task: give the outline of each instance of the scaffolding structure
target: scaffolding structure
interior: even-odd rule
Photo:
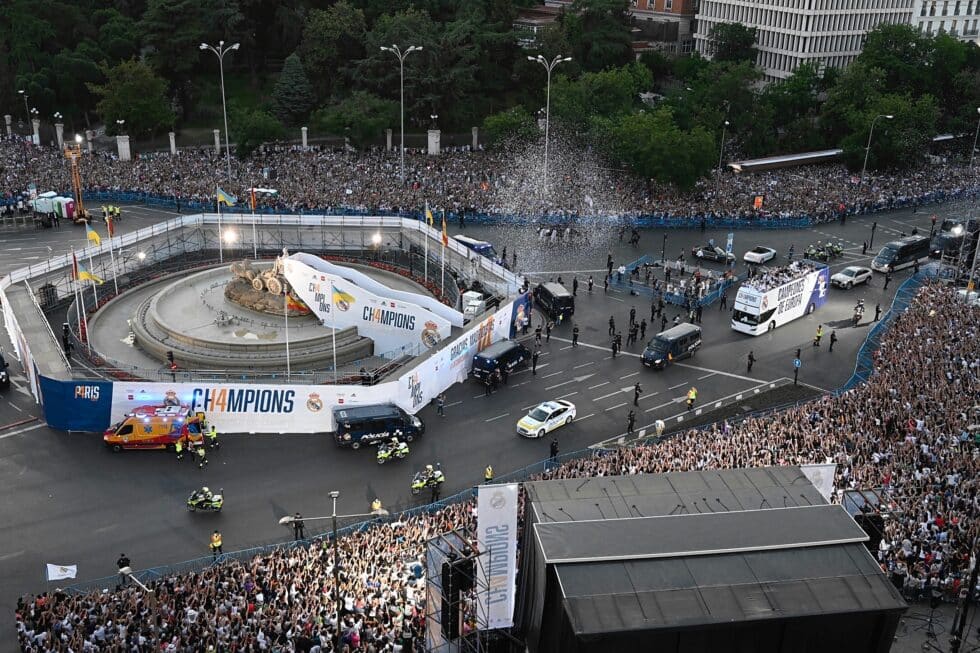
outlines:
[[[75,201],[75,221],[88,220],[89,216],[84,206],[81,180],[79,166],[79,162],[82,156],[82,150],[80,140],[73,145],[66,143],[64,153],[70,164],[70,174],[73,194]]]
[[[488,551],[479,551],[475,532],[468,528],[457,528],[430,538],[426,544],[426,555],[425,650],[431,653],[486,653],[491,650],[489,644],[490,631],[480,630],[478,624],[487,622],[487,614],[477,614],[479,604],[488,605],[487,601],[477,601],[480,592],[489,595],[489,587],[485,582],[484,565],[489,564]]]

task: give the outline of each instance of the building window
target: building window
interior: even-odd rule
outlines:
[[[944,16],[948,15],[948,2],[943,2],[942,12],[941,15]]]
[[[929,15],[931,16],[935,16],[936,14],[936,6],[935,2],[932,2],[930,6],[930,10]]]
[[[672,11],[672,0],[665,0],[665,4],[664,5],[665,11]]]
[[[954,6],[954,15],[959,15],[960,7],[960,0],[957,0]]]

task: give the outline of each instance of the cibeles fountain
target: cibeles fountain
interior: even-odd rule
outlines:
[[[122,294],[94,314],[90,321],[91,344],[102,357],[141,369],[166,369],[170,354],[180,370],[268,373],[287,370],[287,349],[290,371],[330,380],[337,368],[341,374],[356,374],[360,368],[375,369],[382,358],[398,357],[398,343],[415,341],[402,335],[400,341],[387,338],[385,333],[371,333],[372,328],[404,326],[406,319],[394,320],[382,311],[398,310],[399,302],[385,299],[391,296],[418,298],[437,303],[428,290],[405,275],[367,265],[347,262],[337,265],[310,254],[291,255],[286,250],[273,261],[240,260],[194,272],[170,275]],[[419,329],[424,347],[404,346],[404,355],[415,355],[449,335],[448,323],[438,315],[421,315]],[[287,276],[287,264],[294,281],[302,277],[301,288],[296,288]],[[407,318],[414,327],[414,315]],[[356,315],[361,324],[351,322]],[[370,286],[373,294],[362,286]]]

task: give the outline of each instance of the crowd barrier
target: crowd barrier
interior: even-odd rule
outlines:
[[[680,215],[658,213],[643,215],[627,214],[614,217],[617,222],[645,228],[674,229],[714,228],[759,230],[800,229],[841,219],[842,213],[837,211],[811,215],[777,215],[719,216],[711,214],[699,215]],[[111,190],[91,190],[83,192],[83,199],[88,203],[139,204],[172,210],[194,212],[211,212],[215,210],[214,202],[135,191]],[[583,215],[571,212],[547,215],[529,215],[447,211],[447,220],[462,224],[466,222],[477,224],[540,224],[563,223],[567,221],[589,222],[598,220],[609,221],[611,216]],[[852,216],[978,197],[980,188],[934,191],[915,197],[900,197],[847,207],[843,215]],[[395,211],[376,209],[345,207],[299,207],[280,204],[275,206],[258,206],[255,212],[266,214],[288,214],[379,215],[420,219],[424,217],[421,211]],[[0,205],[16,204],[15,199],[0,199]],[[247,206],[246,198],[240,198],[243,207]]]
[[[662,265],[648,255],[644,255],[639,258],[625,265],[626,273],[624,279],[620,279],[618,273],[613,274],[610,281],[610,285],[618,289],[634,294],[655,299],[662,297],[665,303],[686,308],[692,305],[691,301],[693,298],[683,293],[657,291],[644,283],[639,283],[632,280],[631,273],[644,264]],[[693,307],[700,306],[704,307],[720,300],[721,295],[741,279],[736,274],[728,278],[723,278],[712,284],[711,289],[693,303]],[[684,265],[685,270],[690,278],[697,267]],[[673,269],[678,269],[675,265],[683,265],[675,262],[666,262]]]

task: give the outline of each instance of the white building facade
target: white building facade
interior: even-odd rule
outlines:
[[[922,33],[933,35],[944,32],[963,40],[976,40],[980,34],[978,27],[980,23],[980,0],[915,0],[915,9],[913,19]]]
[[[880,24],[912,23],[914,10],[925,0],[701,0],[695,36],[696,52],[710,58],[710,32],[718,23],[735,22],[757,29],[757,64],[764,72],[766,82],[788,78],[800,64],[816,60],[823,67],[844,68],[860,54],[866,34]],[[974,5],[980,5],[980,0],[974,0]]]

